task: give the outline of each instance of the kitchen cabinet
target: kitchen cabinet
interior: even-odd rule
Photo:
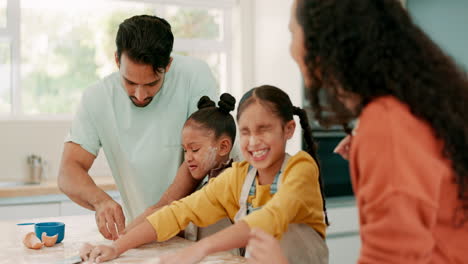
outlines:
[[[361,243],[359,235],[352,235],[348,236],[338,237],[327,239],[327,244],[329,248],[329,264],[357,263]]]
[[[62,216],[81,215],[93,214],[95,212],[90,210],[89,210],[71,201],[64,201],[60,202],[60,215]]]
[[[327,231],[327,240],[326,240],[329,250],[329,264],[356,263],[359,256],[359,252],[361,244],[359,233],[359,223],[357,207],[350,201],[335,201],[332,198],[328,205],[328,214],[330,225]]]
[[[81,215],[94,214],[94,213],[95,212],[80,206],[72,201],[68,200],[66,201],[61,201],[60,204],[60,215],[63,216]],[[122,204],[121,200],[119,196],[114,196],[113,199],[115,200],[122,205]]]
[[[12,220],[28,218],[53,217],[63,216],[80,215],[94,214],[94,211],[89,210],[80,206],[73,202],[67,197],[64,195],[44,195],[40,196],[21,197],[5,198],[0,199],[0,220]],[[115,200],[121,204],[120,194],[116,191],[108,191],[107,193]]]
[[[31,204],[5,205],[0,205],[0,220],[12,220],[29,218],[44,217],[55,217],[60,216],[60,203],[56,202],[51,203]]]

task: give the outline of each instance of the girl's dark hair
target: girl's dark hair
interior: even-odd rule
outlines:
[[[468,78],[456,65],[411,19],[397,0],[297,0],[296,18],[303,31],[306,54],[304,59],[307,67],[308,75],[312,79],[313,87],[308,87],[317,119],[323,120],[318,92],[323,88],[330,98],[335,98],[337,87],[359,95],[362,99],[357,115],[374,98],[385,95],[391,95],[408,105],[413,114],[426,122],[432,127],[436,137],[444,142],[443,155],[450,160],[456,175],[456,181],[459,187],[458,196],[466,210],[468,210],[468,123]],[[334,112],[343,117],[343,112],[334,107]],[[317,75],[315,69],[319,69],[321,76]]]
[[[316,162],[319,169],[319,184],[322,198],[326,224],[329,225],[323,188],[323,182],[317,157],[315,143],[312,136],[312,131],[305,110],[294,106],[293,105],[287,93],[276,87],[268,85],[264,85],[252,89],[246,93],[244,95],[240,100],[237,112],[238,121],[242,113],[248,106],[257,101],[269,109],[281,119],[284,125],[285,124],[293,119],[293,115],[297,115],[300,120],[300,124],[303,130],[303,137],[306,144],[306,150]]]
[[[223,135],[227,135],[231,140],[233,145],[235,140],[236,134],[236,125],[234,119],[230,113],[235,107],[236,100],[233,96],[227,93],[223,93],[220,97],[220,101],[218,103],[218,107],[216,107],[215,102],[211,100],[208,96],[201,97],[197,105],[199,110],[198,110],[190,115],[185,124],[190,121],[194,121],[203,128],[208,129],[214,131],[216,140]]]
[[[161,72],[166,68],[170,61],[170,55],[172,51],[174,39],[170,24],[165,20],[156,16],[144,15],[138,15],[124,20],[119,26],[116,38],[117,54],[119,61],[123,52],[125,52],[130,59],[138,63],[152,65],[154,72]]]

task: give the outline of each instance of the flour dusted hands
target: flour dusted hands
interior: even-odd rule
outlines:
[[[81,248],[79,252],[81,258],[88,263],[99,263],[114,259],[118,257],[118,253],[117,248],[113,245],[97,245],[95,246],[91,244],[87,243],[85,243]]]
[[[97,225],[100,232],[106,239],[114,240],[118,239],[119,235],[124,231],[125,227],[125,217],[123,213],[122,207],[115,201],[111,199],[106,199],[106,200],[99,202],[94,205],[95,209],[95,216]]]
[[[247,247],[247,251],[249,252],[250,256],[247,261],[247,263],[252,264],[261,264],[265,263],[276,264],[288,264],[288,262],[283,254],[279,243],[274,237],[258,228],[254,228],[250,233],[249,241]]]

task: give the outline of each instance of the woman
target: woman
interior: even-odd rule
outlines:
[[[360,233],[362,242],[359,263],[463,263],[468,257],[466,250],[466,239],[468,235],[468,106],[468,81],[466,76],[444,52],[413,22],[397,0],[296,0],[293,6],[290,24],[292,35],[291,52],[303,75],[308,89],[306,93],[313,103],[316,118],[323,122],[344,124],[353,119],[360,119],[351,136],[349,156],[352,181],[360,217]],[[252,253],[251,263],[277,263],[281,258],[272,253],[271,247],[277,247],[276,242],[259,230],[254,230],[251,235],[249,246]],[[331,112],[335,113],[334,118],[322,118],[322,103],[318,95],[324,91]]]

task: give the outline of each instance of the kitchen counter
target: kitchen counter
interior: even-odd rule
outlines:
[[[44,182],[40,184],[23,185],[7,187],[0,187],[0,198],[6,198],[26,196],[48,195],[59,194],[63,194],[60,190],[57,185],[57,180],[56,179]],[[118,190],[112,177],[95,177],[93,179],[97,185],[99,187],[105,191]]]
[[[23,236],[28,232],[33,232],[33,226],[17,226],[17,221],[0,221],[0,263],[4,264],[11,263],[54,263],[77,254],[79,249],[84,242],[110,244],[111,242],[104,239],[99,232],[94,219],[94,215],[86,215],[82,216],[73,216],[37,219],[29,219],[24,222],[60,221],[65,223],[65,236],[62,242],[52,247],[44,247],[39,250],[28,249],[22,243]],[[173,252],[194,243],[179,237],[176,237],[172,239],[161,243],[156,242],[145,245],[139,248],[130,250],[126,252],[118,258],[109,262],[117,264],[122,263],[130,264],[135,263],[141,263],[153,259],[157,256]],[[245,258],[234,256],[227,252],[221,252],[207,257],[199,263],[211,264],[218,263],[246,263]]]

